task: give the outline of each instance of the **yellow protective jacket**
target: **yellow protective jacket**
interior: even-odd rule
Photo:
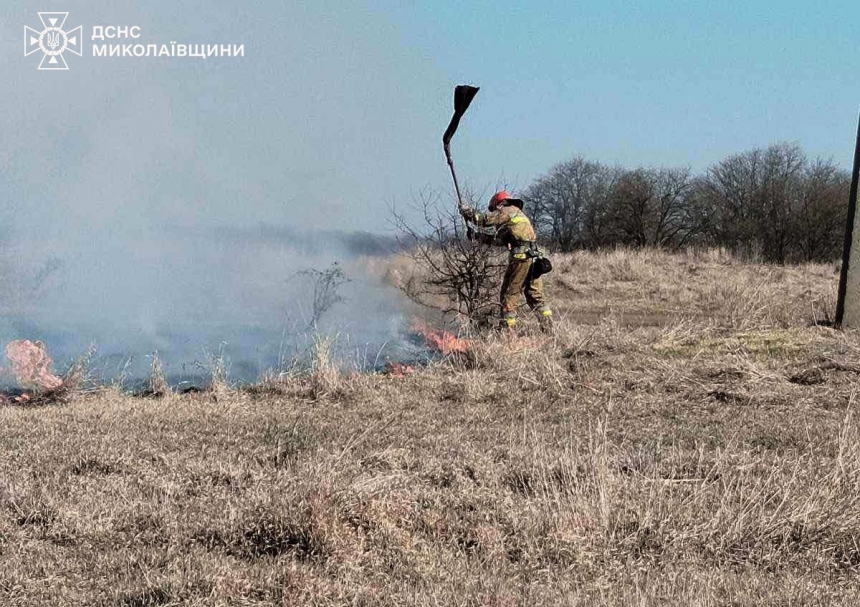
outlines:
[[[507,246],[511,249],[512,255],[515,259],[526,259],[525,250],[535,244],[536,234],[530,219],[516,206],[508,205],[491,212],[483,213],[470,209],[464,212],[464,217],[480,227],[496,227],[496,235],[491,238],[481,238],[481,241],[502,246]]]

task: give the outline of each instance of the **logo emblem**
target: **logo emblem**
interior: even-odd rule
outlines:
[[[65,50],[82,57],[82,25],[69,32],[62,30],[69,12],[38,12],[43,28],[41,32],[25,26],[25,57],[41,50],[44,55],[38,70],[69,70],[68,66],[63,56]]]

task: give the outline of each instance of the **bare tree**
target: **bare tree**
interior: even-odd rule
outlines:
[[[585,160],[581,155],[569,161],[553,166],[547,174],[540,177],[525,192],[523,197],[539,232],[562,251],[588,247],[593,248],[603,245],[607,237],[607,199],[618,173],[598,163]]]
[[[579,156],[551,168],[547,174],[540,177],[526,190],[524,197],[540,233],[562,251],[580,248],[596,248],[621,244],[629,246],[656,246],[673,247],[682,246],[700,235],[705,226],[702,213],[694,204],[694,180],[689,169],[640,169],[628,170],[607,167]]]
[[[841,253],[843,235],[846,221],[848,192],[850,187],[850,175],[847,171],[841,170],[832,162],[818,159],[807,167],[804,175],[800,206],[795,218],[793,242],[797,251],[797,257],[806,261],[826,261],[838,258]]]
[[[685,245],[705,229],[700,215],[693,210],[694,181],[688,169],[639,169],[623,172],[611,191],[610,200],[612,223],[616,232],[617,244],[639,247],[647,246],[676,248]]]
[[[803,178],[808,161],[798,145],[782,143],[729,157],[710,169],[705,179],[707,200],[715,208],[717,220],[713,227],[718,242],[733,249],[751,253],[758,251],[766,261],[785,263],[790,257],[797,213],[802,204]]]
[[[829,161],[808,159],[798,144],[780,143],[727,157],[707,170],[704,175],[694,176],[688,168],[608,168],[579,156],[553,167],[525,190],[524,198],[541,236],[561,250],[615,246],[678,248],[696,243],[724,246],[741,255],[779,264],[799,260],[828,260],[838,257],[846,212],[848,175]]]
[[[469,324],[482,324],[498,312],[498,291],[506,264],[500,248],[492,247],[469,238],[464,224],[453,204],[443,205],[438,195],[427,190],[417,195],[412,208],[420,217],[420,227],[416,227],[405,215],[395,209],[391,210],[393,223],[400,232],[404,252],[414,260],[417,271],[409,275],[398,287],[413,301],[423,306],[438,310]]]
[[[654,211],[655,190],[653,181],[648,171],[643,168],[624,172],[611,191],[609,203],[614,235],[614,244],[621,244],[636,247],[641,247],[651,244],[653,230],[651,225],[654,221]]]
[[[787,262],[791,252],[793,232],[796,224],[795,217],[801,205],[802,182],[807,162],[806,158],[799,146],[795,144],[779,144],[768,148],[765,152],[760,190],[756,208],[757,230],[761,235],[764,258],[781,264]]]
[[[712,210],[710,231],[714,242],[737,251],[745,243],[754,243],[755,229],[753,203],[755,184],[755,176],[760,159],[760,150],[754,150],[749,153],[730,156],[709,169],[701,182],[700,191],[704,204]]]

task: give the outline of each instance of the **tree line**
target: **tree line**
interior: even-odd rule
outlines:
[[[851,175],[830,160],[809,158],[797,144],[781,143],[762,149],[755,149],[728,157],[698,175],[686,168],[614,168],[579,156],[554,166],[526,189],[522,196],[542,238],[559,251],[619,246],[678,248],[695,245],[724,247],[744,257],[775,263],[836,260],[841,254]]]

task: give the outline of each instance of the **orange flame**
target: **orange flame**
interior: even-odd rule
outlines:
[[[12,364],[13,371],[19,383],[24,387],[47,392],[59,389],[63,384],[63,379],[54,374],[51,368],[53,362],[46,350],[45,344],[40,341],[32,342],[27,340],[9,342],[6,349],[6,356]]]
[[[461,338],[448,331],[435,329],[430,327],[421,321],[414,321],[412,326],[413,330],[423,336],[426,344],[431,348],[440,352],[445,355],[461,353],[467,353],[472,345],[468,339]]]
[[[396,362],[391,362],[386,365],[383,372],[388,375],[401,378],[414,373],[415,373],[415,366]]]

